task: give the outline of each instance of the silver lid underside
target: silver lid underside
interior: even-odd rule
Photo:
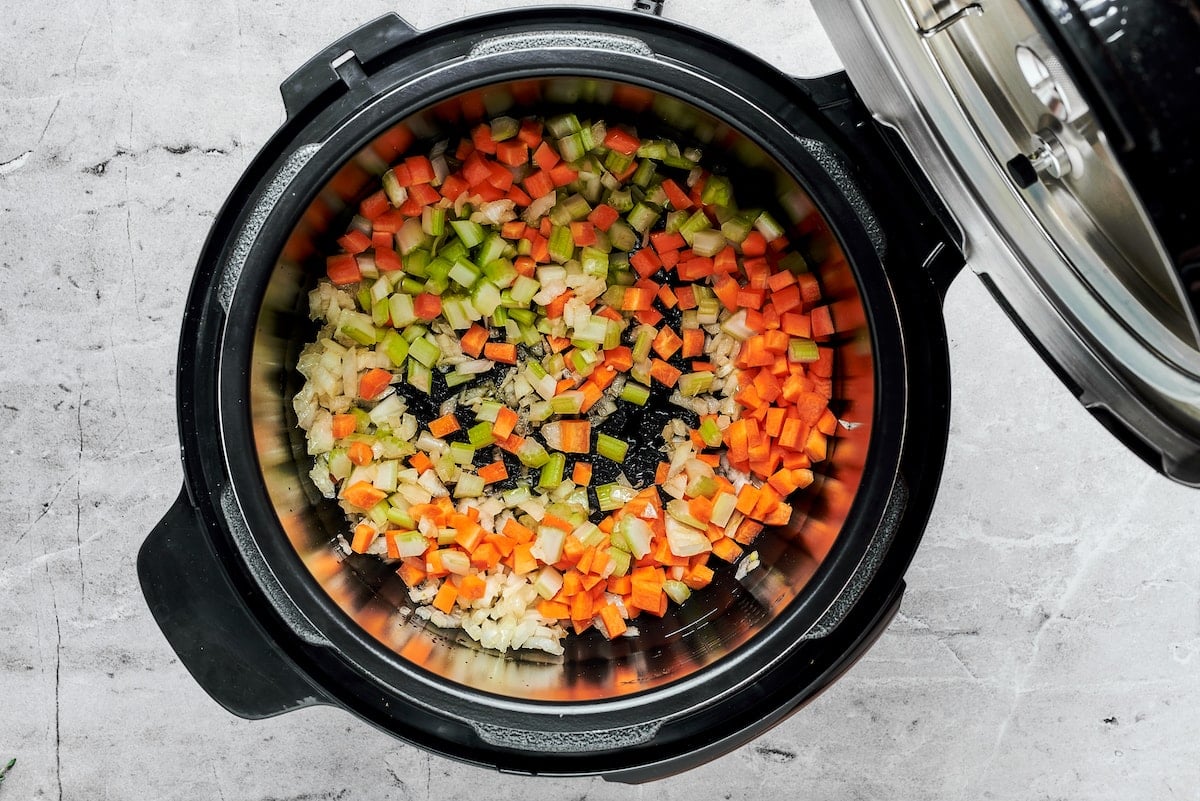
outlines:
[[[950,6],[915,0],[814,0],[813,4],[854,85],[876,119],[898,131],[960,227],[968,265],[991,285],[1026,331],[1078,392],[1080,401],[1152,459],[1164,474],[1183,483],[1200,486],[1200,330],[1151,224],[1109,147],[1107,138],[1048,43],[1040,35],[1018,0],[991,0]]]

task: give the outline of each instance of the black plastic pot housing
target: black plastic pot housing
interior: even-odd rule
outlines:
[[[457,759],[524,773],[597,775],[638,782],[692,767],[747,742],[816,695],[857,659],[893,615],[936,490],[947,436],[948,369],[939,293],[962,262],[902,153],[878,131],[842,76],[797,82],[722,41],[650,16],[576,8],[485,15],[418,34],[394,15],[381,18],[331,45],[282,85],[288,121],[252,163],[219,214],[199,261],[183,321],[179,362],[179,422],[185,473],[184,493],[141,548],[139,573],[150,608],[184,665],[218,702],[243,717],[262,717],[317,703],[339,705],[404,740]],[[323,270],[323,258],[360,199],[393,159],[494,114],[546,114],[564,107],[697,143],[711,161],[783,219],[820,279],[839,323],[833,408],[845,422],[814,486],[796,499],[792,524],[765,533],[756,545],[762,565],[737,582],[731,572],[631,640],[575,637],[561,660],[493,653],[406,615],[400,580],[371,559],[343,554],[336,546],[343,515],[310,486],[303,436],[291,411],[299,349],[312,333],[305,296]]]

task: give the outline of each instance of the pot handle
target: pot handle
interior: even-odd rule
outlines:
[[[244,597],[230,582],[199,515],[185,488],[139,549],[137,571],[143,594],[154,618],[182,664],[202,688],[223,707],[240,718],[257,719],[273,716],[311,705],[329,702],[301,674],[296,666],[271,643],[268,635],[247,609]]]
[[[280,86],[287,118],[292,120],[309,105],[331,90],[350,88],[365,79],[371,70],[371,64],[415,37],[418,32],[394,12],[389,12],[347,34],[323,50],[291,74]]]

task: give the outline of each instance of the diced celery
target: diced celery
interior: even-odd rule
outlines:
[[[683,604],[690,596],[692,591],[686,584],[681,581],[675,580],[668,580],[663,583],[663,590],[672,601],[677,604]]]
[[[648,139],[642,141],[637,152],[637,156],[641,158],[661,160],[668,155],[668,145],[666,140],[652,140]]]
[[[549,460],[549,455],[543,446],[531,437],[527,437],[516,454],[521,463],[528,467],[533,468],[539,468]]]
[[[409,324],[402,332],[402,337],[411,344],[417,339],[426,335],[429,330],[426,326],[418,324]]]
[[[763,235],[766,241],[770,242],[784,235],[784,230],[780,224],[767,212],[763,211],[757,218],[754,223],[754,227]]]
[[[639,406],[644,406],[649,399],[650,391],[649,387],[636,382],[627,380],[622,388],[620,395],[621,399]]]
[[[407,357],[409,350],[409,344],[395,329],[386,331],[382,340],[377,347],[379,351],[385,354],[395,367],[401,366]]]
[[[441,295],[446,291],[449,285],[449,278],[441,277],[431,277],[425,281],[423,291],[433,294]]]
[[[452,442],[449,447],[449,452],[452,459],[456,464],[463,466],[471,465],[475,456],[475,449],[469,443]]]
[[[412,252],[427,245],[430,239],[425,233],[419,220],[413,218],[405,221],[395,238],[397,247],[401,254],[406,256]]]
[[[476,449],[487,447],[495,444],[495,439],[492,432],[493,424],[487,421],[481,421],[467,430],[467,434],[468,440],[471,446]]]
[[[609,151],[606,155],[604,161],[604,167],[614,173],[624,173],[633,162],[634,157],[625,155],[616,151]]]
[[[642,234],[650,230],[659,218],[662,210],[658,207],[645,202],[638,202],[627,216],[627,221],[631,228]]]
[[[401,280],[397,290],[410,296],[414,296],[423,292],[425,285],[425,281],[406,275],[400,279]]]
[[[409,359],[407,363],[407,380],[410,385],[419,390],[428,394],[432,392],[432,372],[430,368],[419,362],[414,359]]]
[[[410,343],[409,355],[418,362],[426,367],[432,367],[437,361],[441,354],[440,349],[434,341],[426,337],[422,337]]]
[[[552,412],[556,414],[580,414],[585,397],[583,392],[578,390],[570,390],[557,395],[550,401]]]
[[[732,185],[728,177],[717,175],[708,175],[701,197],[702,204],[709,205],[728,206],[733,204],[733,196]]]
[[[423,232],[427,235],[436,237],[442,235],[444,231],[445,217],[445,209],[440,208],[433,206],[425,206],[422,211],[422,216],[421,223]]]
[[[562,483],[566,456],[557,452],[550,455],[546,463],[542,466],[537,487],[544,490],[551,490],[557,487]]]
[[[517,135],[520,127],[519,121],[512,117],[506,116],[500,116],[493,119],[490,124],[490,131],[492,139],[497,142],[504,141],[512,138]]]
[[[721,527],[725,527],[735,511],[737,499],[735,495],[730,492],[722,492],[717,495],[713,502],[711,521],[714,525]]]
[[[407,276],[411,276],[423,278],[428,276],[427,268],[432,258],[430,251],[422,248],[414,250],[405,256],[404,263],[404,271]]]
[[[473,473],[465,472],[461,472],[455,485],[454,494],[455,498],[478,497],[484,495],[485,484],[484,479]]]
[[[376,330],[372,318],[363,313],[348,311],[343,311],[339,321],[338,329],[340,333],[350,338],[359,344],[368,346],[374,344],[376,340]]]
[[[562,587],[564,577],[554,568],[547,563],[533,580],[532,585],[539,596],[548,600],[558,594]],[[552,534],[557,529],[545,528],[546,534],[544,538],[540,533],[534,547],[534,555],[546,562],[557,562],[561,557],[563,537]],[[548,558],[556,554],[558,558]]]
[[[546,420],[554,414],[554,410],[552,401],[540,400],[535,402],[531,405],[527,414],[528,419],[533,422],[541,422]]]
[[[609,549],[609,558],[615,564],[610,574],[616,576],[621,576],[625,575],[629,572],[631,564],[631,555],[628,551],[615,548]]]
[[[456,260],[460,258],[469,258],[469,249],[460,238],[452,238],[440,248],[436,251],[437,258],[446,262],[443,275],[449,270],[449,266]]]
[[[679,232],[688,244],[692,245],[697,233],[711,228],[711,224],[707,216],[702,210],[698,210],[680,227]]]
[[[698,430],[700,435],[706,446],[711,447],[719,447],[723,440],[722,433],[714,418],[709,417],[702,421]]]
[[[492,260],[484,262],[483,273],[490,281],[500,289],[510,287],[519,275],[511,261],[506,258],[498,257]]]
[[[466,248],[472,248],[480,244],[484,238],[484,230],[482,225],[468,220],[451,220],[450,224],[454,230],[459,239]]]
[[[521,503],[528,500],[532,497],[531,492],[528,486],[520,486],[502,493],[502,499],[507,506],[512,507],[516,506]]]
[[[557,148],[563,160],[569,162],[574,162],[581,158],[584,154],[586,150],[581,133],[578,131],[567,135],[557,140]]]
[[[536,280],[527,276],[518,276],[509,290],[514,300],[521,305],[525,305],[531,302],[540,289],[540,283]]]
[[[623,462],[628,450],[629,444],[607,434],[601,433],[597,435],[596,449],[599,454],[615,462]]]
[[[477,377],[477,374],[465,373],[461,373],[456,370],[445,374],[445,380],[448,387],[456,387],[468,383]]]
[[[472,263],[464,259],[459,259],[453,265],[448,273],[448,277],[466,289],[470,289],[478,279],[480,275],[480,270]]]
[[[582,250],[580,260],[584,274],[600,277],[606,277],[609,266],[609,261],[608,254],[595,248],[586,246]]]
[[[652,179],[658,167],[654,161],[648,159],[644,159],[639,162],[638,166],[630,180],[635,185],[641,187],[646,187]]]
[[[371,311],[371,318],[374,325],[378,327],[386,326],[390,316],[388,303],[385,299],[384,301],[376,301],[372,304]]]
[[[444,296],[442,302],[441,313],[453,329],[462,330],[470,327],[473,318],[466,308],[463,298],[456,296]]]
[[[401,558],[421,556],[429,548],[429,543],[425,536],[419,531],[409,530],[394,535],[393,540]],[[391,521],[391,514],[389,510],[389,521]]]
[[[404,529],[411,529],[415,528],[415,521],[413,521],[406,508],[402,508],[392,504],[386,513],[387,520],[394,525]],[[403,496],[402,492],[401,494],[392,496],[391,502],[395,505]],[[425,552],[423,547],[421,553]]]
[[[818,345],[813,341],[806,339],[793,337],[789,340],[788,353],[788,360],[793,362],[802,363],[808,363],[817,361],[819,357]]]
[[[721,231],[713,229],[699,231],[693,234],[692,249],[696,255],[707,257],[714,257],[728,245],[727,240]]]
[[[645,325],[638,326],[635,336],[635,341],[632,350],[632,358],[634,362],[638,362],[643,361],[648,358],[654,339],[658,332],[653,326]]]
[[[702,371],[683,375],[679,378],[677,387],[683,397],[695,397],[709,391],[712,387],[715,376],[711,371]]]
[[[497,233],[494,232],[486,236],[477,255],[476,262],[479,264],[486,265],[499,259],[502,258],[508,246],[507,242]]]
[[[791,251],[780,259],[777,266],[793,273],[804,273],[809,271],[807,263],[803,256],[799,252]]]
[[[649,525],[643,520],[633,515],[625,515],[615,524],[612,534],[612,542],[618,548],[631,554],[636,558],[641,559],[650,552],[653,532]],[[599,487],[596,493],[599,497]]]
[[[471,293],[471,302],[475,309],[484,316],[493,314],[500,304],[501,297],[500,292],[496,285],[484,279],[478,283]]]
[[[713,476],[705,475],[699,475],[688,484],[685,490],[685,495],[692,497],[702,496],[706,498],[712,498],[715,494],[718,488],[716,481]]]
[[[545,124],[546,131],[552,136],[556,138],[560,138],[581,130],[582,126],[576,115],[572,113],[568,113],[549,118]]]
[[[729,242],[740,243],[744,241],[753,227],[753,221],[754,217],[746,214],[739,214],[722,223],[721,228],[721,232]]]
[[[408,194],[406,188],[401,185],[393,170],[389,169],[382,175],[381,179],[382,187],[392,206],[397,207],[401,206],[408,198]]]
[[[570,260],[574,255],[575,248],[574,239],[568,226],[553,226],[548,246],[549,256],[555,261],[561,263]]]

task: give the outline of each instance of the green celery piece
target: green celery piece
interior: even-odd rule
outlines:
[[[596,451],[602,456],[619,463],[624,461],[628,448],[628,443],[624,442],[604,433],[597,434]]]
[[[459,239],[466,248],[472,248],[483,242],[484,236],[484,230],[482,225],[468,220],[451,220],[450,225],[454,230]]]
[[[432,392],[432,372],[430,368],[413,359],[409,359],[407,365],[407,380],[410,385],[419,390],[428,394]]]
[[[409,356],[421,364],[428,368],[432,368],[441,355],[440,350],[436,343],[425,337],[421,337],[412,342],[409,349]]]
[[[477,449],[487,447],[494,444],[495,440],[492,433],[493,423],[486,421],[481,421],[467,430],[468,440],[472,446]]]
[[[377,348],[386,355],[394,366],[400,367],[408,356],[409,344],[395,329],[387,331]]]
[[[556,452],[550,455],[547,461],[541,468],[539,480],[537,485],[539,489],[548,490],[556,488],[562,483],[566,457],[561,453]]]
[[[556,262],[563,263],[573,258],[575,251],[574,239],[568,226],[553,226],[548,248],[550,257]]]

